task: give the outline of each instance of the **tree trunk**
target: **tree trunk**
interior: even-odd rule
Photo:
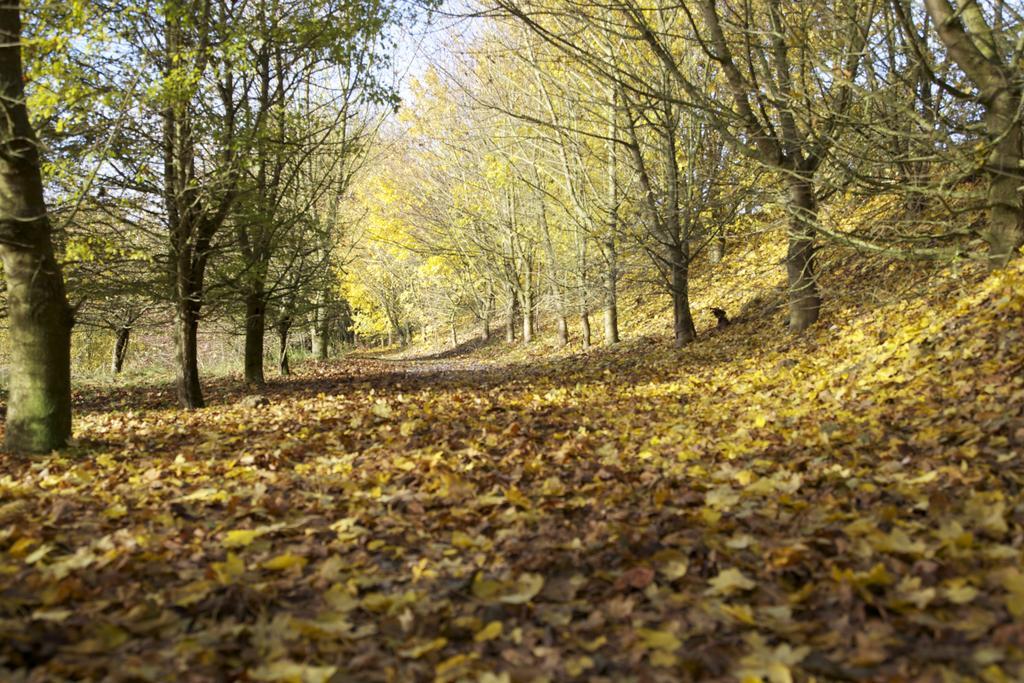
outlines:
[[[996,31],[988,24],[980,6],[964,1],[957,9],[947,0],[925,0],[924,5],[947,52],[980,91],[979,99],[985,107],[986,136],[993,147],[986,169],[989,176],[988,200],[990,207],[990,218],[986,238],[989,244],[989,262],[994,267],[1004,266],[1024,242],[1024,203],[1020,189],[1024,181],[1024,170],[1021,166],[1022,146],[1021,108],[1024,91],[1020,83],[1020,66],[1013,61],[1019,56],[1016,50],[1008,64],[998,53],[992,38]]]
[[[175,307],[174,332],[176,351],[176,389],[180,406],[185,409],[196,409],[204,406],[198,370],[198,327],[203,299],[205,270],[213,236],[222,224],[236,195],[233,189],[224,193],[216,211],[205,205],[196,177],[195,146],[190,107],[175,98],[170,98],[163,113],[164,198],[173,268]],[[182,34],[179,20],[164,16],[164,38],[168,71],[186,48],[181,42]],[[228,152],[226,163],[230,163],[231,156]]]
[[[262,283],[255,283],[247,294],[246,299],[245,343],[244,358],[244,370],[245,382],[250,385],[259,386],[265,384],[264,369],[264,340],[266,324],[266,304]]]
[[[320,324],[315,338],[314,345],[317,351],[315,355],[318,360],[324,361],[328,360],[330,353],[330,326],[328,323],[328,319],[326,316],[320,320]]]
[[[176,382],[179,405],[186,409],[197,409],[205,406],[202,394],[198,370],[198,337],[199,305],[189,296],[183,296],[178,303],[174,325],[177,373]]]
[[[591,346],[591,329],[589,313],[585,308],[580,313],[582,345],[583,350],[589,350]]]
[[[288,341],[291,323],[291,318],[287,316],[278,321],[277,328],[279,343],[278,363],[279,371],[282,376],[287,376],[291,375],[288,352],[289,340]]]
[[[619,94],[618,85],[611,85],[608,92],[610,101],[609,132],[607,146],[608,216],[608,231],[605,242],[607,262],[604,321],[605,333],[605,345],[612,345],[619,342],[617,307],[617,253],[615,241],[617,237],[619,220],[618,212],[619,208],[618,155],[617,141],[618,136],[618,110]],[[612,49],[610,41],[607,48],[611,58]]]
[[[726,237],[717,237],[712,242],[710,254],[710,261],[715,264],[721,263],[724,258],[726,249]]]
[[[812,185],[809,179],[795,176],[789,182],[790,198],[789,207],[790,211],[789,246],[786,261],[788,279],[790,320],[789,327],[792,332],[803,332],[819,318],[821,301],[814,275],[814,240],[817,211]]]
[[[318,330],[318,325],[315,316],[317,315],[314,310],[314,319],[311,321],[309,330],[310,344],[310,352],[312,357],[319,358],[321,351],[320,343],[321,339]]]
[[[111,373],[118,376],[122,371],[128,348],[130,337],[131,327],[127,326],[123,326],[117,329],[115,343],[112,354],[111,363]]]
[[[510,344],[514,343],[516,339],[516,328],[518,313],[518,301],[513,292],[509,315],[506,324],[506,342]]]
[[[325,314],[324,307],[324,297],[322,292],[315,295],[310,317],[310,329],[311,357],[319,359],[325,354],[322,343],[323,339],[321,331],[323,324],[323,318]]]
[[[483,313],[481,317],[482,329],[481,333],[482,341],[486,344],[490,339],[491,335],[491,331],[490,327],[494,304],[493,284],[488,281],[488,295],[485,301]]]
[[[609,243],[609,264],[606,275],[604,320],[605,340],[605,345],[612,345],[619,342],[619,336],[617,310],[617,268],[614,244]]]
[[[688,255],[683,247],[674,246],[671,255],[671,266],[672,282],[671,291],[673,306],[674,330],[675,347],[681,347],[697,338],[689,303],[688,280]]]
[[[34,227],[27,225],[18,226],[18,232],[26,237],[16,245],[6,244],[1,254],[7,286],[10,345],[11,349],[6,442],[8,449],[17,452],[47,452],[65,446],[71,433],[70,372],[70,338],[74,315],[67,303],[61,272],[52,252],[49,236],[50,228],[44,213],[35,213],[44,216]],[[7,195],[13,185],[8,164],[4,164],[0,186],[0,210],[9,215],[27,215],[16,210],[9,213],[2,207],[12,205]]]
[[[1024,169],[1021,165],[1022,159],[1022,126],[1018,109],[1021,101],[1021,94],[1012,90],[1006,90],[995,96],[985,115],[989,138],[996,141],[987,166],[989,178],[988,200],[990,207],[990,220],[986,236],[989,246],[989,262],[994,267],[1004,266],[1024,243],[1024,196],[1021,189],[1024,184]]]
[[[458,340],[457,329],[454,322],[450,324],[451,341],[453,348],[457,348],[459,343]]]
[[[46,452],[65,446],[71,434],[70,366],[70,341],[73,313],[67,302],[62,272],[55,258],[51,238],[51,227],[45,205],[36,137],[29,122],[24,96],[21,51],[21,25],[19,3],[7,3],[6,9],[0,9],[0,85],[2,89],[4,118],[0,126],[0,253],[7,282],[8,313],[11,349],[8,406],[6,421],[6,446],[14,452]]]
[[[529,344],[533,341],[534,325],[534,312],[533,291],[528,275],[526,286],[523,291],[523,310],[522,314],[523,332],[523,344]]]
[[[330,337],[329,312],[328,307],[329,297],[326,293],[322,292],[317,295],[312,314],[310,333],[311,339],[311,355],[318,360],[326,361],[329,356]],[[389,345],[391,342],[391,336],[389,332]]]
[[[559,346],[567,346],[569,343],[569,339],[568,322],[564,312],[559,311],[557,315],[557,335]]]

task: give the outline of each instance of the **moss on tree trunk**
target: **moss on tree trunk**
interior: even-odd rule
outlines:
[[[70,339],[73,316],[67,301],[62,273],[53,250],[50,225],[44,200],[37,142],[25,108],[21,52],[21,23],[19,5],[9,5],[0,11],[0,80],[2,84],[4,117],[0,124],[0,254],[7,282],[11,349],[10,380],[6,429],[6,446],[15,452],[46,452],[66,445],[71,433],[70,370]]]

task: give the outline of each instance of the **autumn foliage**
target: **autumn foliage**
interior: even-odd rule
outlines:
[[[1020,456],[1024,441],[1024,265],[987,275],[895,269],[861,258],[836,257],[824,280],[846,291],[904,292],[869,307],[835,295],[822,323],[800,338],[776,333],[782,316],[771,307],[770,248],[758,245],[696,278],[699,342],[674,350],[656,295],[631,311],[627,342],[610,350],[510,352],[503,344],[454,358],[351,358],[302,366],[296,377],[269,385],[269,405],[245,407],[235,380],[214,385],[209,408],[190,413],[174,409],[168,387],[79,394],[75,448],[35,460],[0,455],[0,669],[5,680],[504,681],[1014,681],[1024,676],[1024,588]],[[715,331],[710,305],[725,305],[737,322]]]

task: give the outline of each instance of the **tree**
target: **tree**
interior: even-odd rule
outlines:
[[[1005,265],[1024,243],[1024,154],[1021,119],[1024,114],[1024,82],[1020,62],[1024,53],[1024,41],[1019,37],[1012,43],[1013,30],[1008,29],[1014,23],[1019,36],[1024,16],[1000,2],[991,8],[992,18],[986,18],[982,3],[974,0],[962,0],[958,9],[947,0],[925,0],[924,5],[933,21],[936,32],[951,57],[975,86],[977,99],[985,110],[983,137],[990,149],[985,169],[988,179],[989,224],[986,232],[990,263],[995,266]]]
[[[873,6],[851,0],[832,6],[822,2],[802,3],[780,0],[719,3],[714,0],[701,0],[693,6],[658,3],[650,8],[628,0],[596,8],[580,3],[545,3],[498,0],[495,4],[623,92],[669,99],[698,113],[721,134],[731,148],[772,169],[788,187],[786,204],[790,214],[789,247],[786,262],[789,285],[790,330],[800,332],[816,322],[820,309],[820,296],[815,279],[814,260],[820,194],[817,179],[854,100],[856,77],[872,20]],[[721,79],[695,79],[681,63],[695,50],[721,74]],[[644,68],[652,59],[662,64],[677,86],[669,93]],[[647,51],[625,56],[622,50],[603,50],[613,38],[627,48]]]
[[[716,0],[701,0],[698,7],[705,31],[696,31],[702,51],[721,69],[733,101],[740,130],[741,149],[782,174],[789,193],[787,205],[790,214],[789,243],[786,264],[789,286],[790,329],[799,332],[813,324],[819,316],[821,300],[815,278],[814,256],[818,206],[815,177],[842,129],[842,120],[853,100],[853,87],[870,23],[870,11],[857,3],[841,3],[833,9],[822,6],[796,6],[782,0],[768,0],[764,8],[747,1],[740,13],[730,13],[728,32]],[[647,30],[635,5],[630,5],[629,16],[636,28],[645,33],[652,48],[688,93],[709,93],[690,80],[666,50]],[[815,26],[826,22],[830,35],[813,40]],[[718,109],[713,115],[719,128],[729,130],[729,123]],[[822,87],[806,87],[809,82],[823,83]],[[761,26],[771,27],[765,38]]]
[[[214,55],[215,46],[231,45],[219,31],[227,31],[237,18],[226,5],[214,9],[212,0],[185,0],[166,4],[162,14],[164,46],[162,65],[164,75],[162,152],[163,160],[164,205],[168,231],[175,312],[174,324],[177,365],[177,396],[181,407],[192,409],[204,407],[198,368],[198,330],[204,298],[206,271],[211,257],[214,237],[224,224],[239,193],[238,146],[235,141],[240,103],[250,82],[239,82],[235,62],[229,54]],[[219,99],[217,124],[211,126],[214,154],[201,165],[198,160],[199,110],[208,105],[205,97]],[[216,70],[208,89],[200,87],[216,63]]]
[[[2,90],[4,119],[0,127],[0,253],[7,285],[12,354],[6,429],[6,444],[12,451],[43,452],[64,446],[71,435],[70,344],[73,314],[67,301],[62,273],[54,252],[51,226],[44,199],[38,142],[29,121],[26,104],[21,49],[22,24],[20,6],[8,4],[0,9],[0,78]]]

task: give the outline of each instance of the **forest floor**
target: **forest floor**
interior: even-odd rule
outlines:
[[[76,446],[65,453],[27,459],[0,454],[0,678],[7,681],[111,680],[180,681],[772,681],[1024,681],[1024,268],[1017,266],[984,279],[936,281],[920,296],[860,310],[833,306],[825,322],[798,338],[775,329],[773,313],[750,313],[722,331],[702,329],[699,342],[677,351],[664,336],[635,337],[613,348],[529,358],[499,345],[442,359],[360,357],[302,366],[297,377],[269,383],[266,406],[248,405],[239,384],[223,380],[209,386],[210,408],[185,414],[173,408],[167,387],[82,391],[76,398]]]

